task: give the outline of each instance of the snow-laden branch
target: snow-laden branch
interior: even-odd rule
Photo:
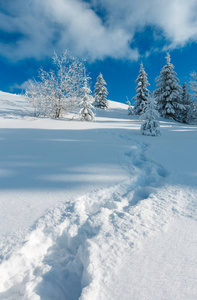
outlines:
[[[84,85],[85,76],[84,78],[85,71],[85,67],[84,63],[72,56],[70,52],[66,49],[59,57],[55,52],[53,58],[54,70],[47,72],[41,68],[39,71],[39,81],[33,80],[29,80],[29,87],[26,91],[26,96],[33,106],[35,115],[39,115],[50,116],[57,118],[59,118],[63,112],[73,112],[78,110],[81,96],[82,96],[82,88]]]

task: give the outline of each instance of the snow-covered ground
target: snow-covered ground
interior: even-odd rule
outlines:
[[[81,122],[69,119],[56,120],[31,117],[31,107],[19,96],[0,92],[0,252],[0,299],[59,300],[67,299],[100,300],[126,299],[139,300],[197,300],[197,126],[181,124],[160,118],[161,137],[147,137],[140,134],[140,122],[138,117],[127,115],[127,105],[110,101],[110,108],[106,111],[97,110],[96,122]]]

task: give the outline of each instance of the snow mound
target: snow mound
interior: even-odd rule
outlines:
[[[25,117],[31,115],[33,112],[33,110],[31,106],[25,98],[20,95],[13,94],[7,93],[0,91],[0,118],[8,118],[10,119],[20,117]]]

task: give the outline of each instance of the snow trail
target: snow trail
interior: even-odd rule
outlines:
[[[131,175],[129,179],[115,186],[94,191],[86,195],[68,201],[50,211],[38,221],[36,228],[32,231],[21,249],[0,265],[0,299],[18,299],[45,300],[82,299],[86,300],[99,299],[109,299],[106,289],[116,268],[121,265],[122,257],[141,247],[142,241],[156,231],[164,230],[170,223],[173,215],[188,217],[194,216],[197,210],[195,190],[167,185],[168,171],[164,168],[146,157],[146,152],[149,145],[143,142],[134,142],[129,151],[125,151],[125,158]],[[178,196],[182,201],[177,201]]]

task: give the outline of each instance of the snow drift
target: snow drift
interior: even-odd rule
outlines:
[[[0,212],[1,228],[0,299],[22,299],[41,300],[82,299],[86,300],[99,299],[164,299],[196,299],[197,291],[196,283],[197,279],[197,237],[196,233],[197,225],[197,165],[196,160],[197,126],[190,126],[160,119],[161,137],[141,136],[139,117],[128,116],[126,105],[110,101],[108,111],[97,110],[96,122],[88,123],[65,119],[57,120],[32,118],[31,109],[20,96],[1,93],[0,136],[0,198],[1,208]]]

